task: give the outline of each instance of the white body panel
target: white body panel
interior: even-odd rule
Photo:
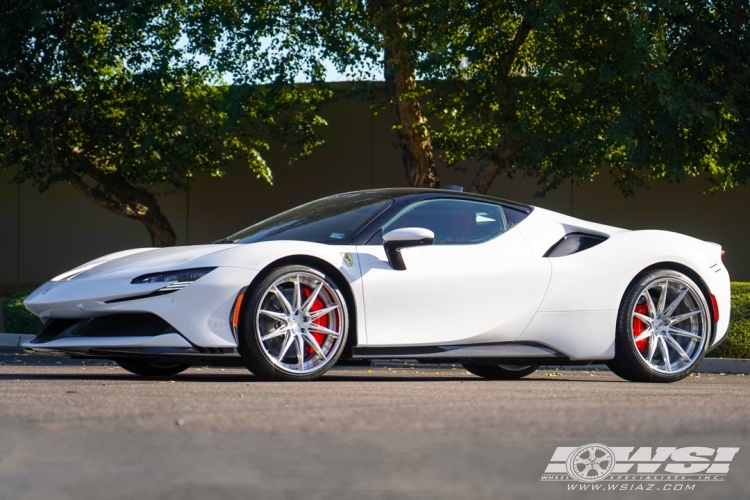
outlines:
[[[478,343],[512,341],[521,333],[539,307],[549,282],[550,270],[548,259],[539,259],[534,257],[519,231],[511,230],[489,242],[473,245],[450,245],[407,248],[401,251],[407,267],[406,271],[395,271],[388,263],[383,246],[361,246],[357,247],[363,278],[368,346],[388,346]]]
[[[230,323],[232,309],[240,290],[252,284],[258,275],[279,259],[314,258],[333,266],[349,286],[353,300],[350,318],[355,319],[358,347],[466,345],[512,342],[544,345],[573,360],[596,360],[613,358],[617,312],[628,284],[645,269],[662,263],[683,266],[693,272],[717,300],[720,316],[712,344],[722,341],[729,323],[729,277],[721,261],[721,247],[686,236],[662,231],[630,231],[592,223],[536,208],[518,225],[488,242],[470,245],[436,245],[401,249],[407,270],[392,270],[381,245],[329,245],[296,241],[273,241],[249,244],[208,245],[162,249],[136,249],[102,257],[41,286],[25,300],[26,307],[46,321],[55,318],[89,318],[120,313],[147,312],[161,317],[178,332],[147,338],[64,338],[43,344],[29,343],[25,347],[54,350],[105,346],[232,348],[237,345]],[[132,284],[134,278],[145,274],[206,267],[217,268],[179,291],[165,295],[114,302],[109,301],[148,294],[166,283]],[[607,237],[607,241],[579,253],[553,259],[543,255],[567,233],[583,231]]]
[[[565,234],[583,230],[610,236],[606,241],[588,250],[564,257],[547,259],[552,267],[550,283],[544,299],[534,320],[517,340],[527,342],[538,342],[552,346],[572,359],[611,359],[614,355],[614,343],[617,312],[628,285],[642,270],[660,263],[672,263],[682,265],[697,273],[717,299],[720,315],[717,332],[712,344],[717,344],[723,339],[728,327],[730,298],[728,273],[721,262],[721,247],[680,234],[663,231],[629,231],[587,222],[536,208],[518,228],[537,254],[541,255]]]
[[[341,253],[354,247],[339,247],[301,242],[278,241],[244,245],[210,245],[156,249],[104,262],[67,282],[47,282],[30,295],[25,302],[27,308],[45,320],[53,318],[85,318],[120,313],[146,312],[155,314],[166,320],[191,343],[203,347],[235,347],[236,343],[229,323],[232,307],[239,291],[251,283],[259,271],[284,255],[304,255],[317,257],[337,267],[350,283],[357,301],[362,301],[358,267],[344,264]],[[144,274],[177,269],[211,267],[216,269],[178,292],[152,298],[110,303],[105,302],[124,297],[147,294],[163,287],[165,283],[143,284],[130,284],[133,278]]]

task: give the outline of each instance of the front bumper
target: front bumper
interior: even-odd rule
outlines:
[[[25,302],[26,307],[46,321],[57,318],[82,319],[124,313],[150,313],[158,316],[174,327],[177,337],[181,336],[188,345],[209,348],[235,348],[236,344],[230,325],[232,307],[239,291],[250,284],[257,274],[255,270],[230,267],[219,267],[181,290],[164,295],[123,300],[144,295],[161,288],[164,284],[131,284],[129,279],[96,278],[46,283],[30,295]],[[32,341],[23,346],[37,350],[45,348],[58,349],[51,343],[65,340],[65,351],[77,347],[84,348],[96,341],[98,347],[124,342],[123,338],[78,337],[55,340],[45,343]],[[154,336],[150,346],[155,347],[173,335]]]

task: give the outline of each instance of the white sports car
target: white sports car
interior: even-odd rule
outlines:
[[[657,230],[631,231],[580,220],[544,209],[449,189],[383,189],[340,194],[311,202],[260,222],[214,244],[167,248],[139,248],[104,256],[56,277],[34,291],[24,304],[46,323],[42,332],[23,347],[33,351],[114,360],[132,373],[150,376],[171,376],[195,364],[243,364],[258,377],[280,380],[315,380],[341,359],[408,358],[430,363],[459,362],[470,372],[489,379],[514,379],[532,373],[538,366],[604,362],[618,375],[632,381],[672,382],[688,376],[705,355],[725,338],[729,319],[730,288],[720,246],[679,234]]]

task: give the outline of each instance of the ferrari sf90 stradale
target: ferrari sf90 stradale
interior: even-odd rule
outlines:
[[[490,379],[514,379],[530,374],[541,365],[605,363],[618,375],[632,381],[672,382],[685,377],[725,337],[729,319],[730,288],[720,246],[676,233],[653,230],[631,231],[580,220],[544,209],[456,190],[384,189],[341,194],[314,201],[267,219],[213,244],[181,247],[132,249],[101,257],[50,280],[31,294],[24,304],[46,323],[39,336],[23,346],[33,351],[114,360],[132,373],[150,376],[171,376],[195,364],[243,364],[258,377],[280,380],[316,379],[342,359],[416,359],[427,363],[459,362],[471,373]]]

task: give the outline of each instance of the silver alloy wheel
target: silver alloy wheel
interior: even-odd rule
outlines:
[[[691,282],[677,278],[671,277],[656,279],[646,285],[640,293],[631,316],[631,327],[632,339],[641,358],[653,371],[666,374],[677,374],[690,368],[702,354],[710,327],[710,317],[707,304],[701,292]]]
[[[290,374],[301,375],[316,371],[329,362],[337,352],[346,328],[347,318],[345,303],[340,293],[328,284],[322,275],[301,271],[283,275],[265,290],[256,312],[255,332],[266,358],[279,369]]]

